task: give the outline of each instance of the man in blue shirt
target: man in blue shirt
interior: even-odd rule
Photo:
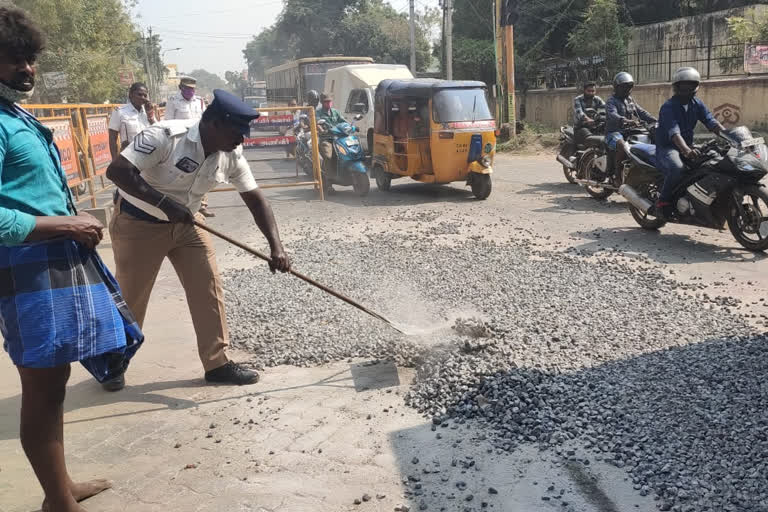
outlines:
[[[102,240],[103,225],[91,215],[76,215],[52,132],[19,106],[18,102],[30,97],[35,83],[35,62],[44,45],[43,35],[23,11],[12,7],[0,7],[0,328],[5,348],[18,370],[21,382],[21,443],[45,494],[44,511],[85,512],[77,503],[110,487],[104,479],[75,485],[67,473],[63,444],[63,404],[71,363],[79,360],[96,376],[88,362],[105,363],[102,370],[109,366],[108,357],[126,346],[126,332],[112,294],[120,293],[93,248]],[[109,378],[108,371],[98,375]]]
[[[630,95],[634,85],[634,78],[628,72],[619,72],[613,80],[614,93],[608,100],[606,107],[606,143],[608,147],[608,170],[610,174],[615,173],[615,181],[620,184],[619,171],[619,164],[628,156],[623,154],[622,146],[617,143],[624,138],[622,132],[639,124],[638,119],[651,124],[656,123],[656,119],[639,105],[635,101]]]
[[[656,205],[648,214],[668,219],[672,212],[672,197],[676,188],[682,180],[685,169],[681,156],[690,161],[700,158],[700,153],[692,147],[695,127],[700,120],[710,131],[718,134],[725,129],[715,118],[703,102],[696,97],[701,81],[700,75],[695,68],[686,67],[678,69],[673,78],[674,96],[661,106],[656,145],[657,164],[666,177]]]

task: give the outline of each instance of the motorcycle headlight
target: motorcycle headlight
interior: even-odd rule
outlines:
[[[484,155],[480,160],[481,165],[486,168],[490,168],[492,164],[491,158],[487,155]]]

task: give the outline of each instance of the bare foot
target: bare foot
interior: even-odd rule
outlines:
[[[57,509],[53,509],[49,506],[47,501],[45,501],[42,506],[42,512],[87,512],[85,508],[80,507],[77,503],[72,504],[72,505]]]
[[[112,487],[112,482],[105,479],[95,479],[90,481],[79,483],[72,483],[70,487],[70,491],[76,502],[81,502],[102,492]],[[59,511],[50,509],[47,499],[43,502],[42,508],[42,512],[59,512]],[[76,506],[77,507],[60,511],[62,512],[87,512],[82,507]]]

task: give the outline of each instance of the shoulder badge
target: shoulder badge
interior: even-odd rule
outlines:
[[[147,136],[144,132],[140,132],[134,139],[134,150],[138,152],[146,155],[150,155],[156,150],[156,146],[150,142]]]

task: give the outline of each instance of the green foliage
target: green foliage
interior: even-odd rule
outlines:
[[[595,56],[615,56],[622,55],[626,50],[629,34],[625,26],[620,23],[617,0],[592,0],[584,13],[581,23],[570,33],[568,40],[568,47],[578,56],[588,57]]]
[[[383,0],[315,0],[311,3],[304,0],[284,0],[284,7],[275,24],[256,35],[246,46],[243,52],[248,63],[250,76],[257,80],[263,80],[266,69],[294,59],[330,55],[368,56],[381,63],[395,63],[408,65],[410,61],[410,40],[407,16],[399,13]],[[433,9],[421,15],[417,28],[417,69],[425,70],[430,64],[429,26],[435,19]]]
[[[758,15],[754,9],[751,9],[746,17],[732,17],[728,18],[728,22],[729,36],[730,40],[736,43],[759,42],[768,41],[768,14]]]
[[[38,69],[39,73],[62,71],[68,74],[68,89],[64,91],[46,91],[41,79],[40,90],[45,101],[58,101],[63,94],[70,102],[85,102],[124,101],[127,96],[126,87],[119,85],[118,70],[124,66],[140,69],[136,62],[143,58],[143,43],[131,20],[126,6],[119,0],[14,0],[14,4],[26,10],[40,26],[47,39],[47,47],[40,59]],[[152,44],[159,48],[159,38]],[[158,55],[156,65],[161,66]]]
[[[202,97],[212,95],[214,89],[227,89],[228,87],[227,83],[218,75],[207,71],[203,69],[197,69],[187,74],[197,80],[197,94]]]
[[[226,84],[228,88],[240,95],[243,95],[244,91],[248,84],[248,81],[244,79],[242,73],[235,71],[226,71],[225,76]]]

